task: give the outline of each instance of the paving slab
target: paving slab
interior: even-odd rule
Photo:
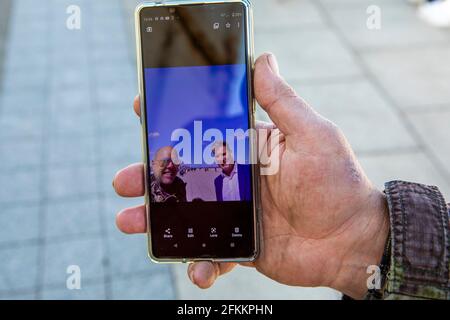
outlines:
[[[42,198],[42,192],[40,187],[41,179],[41,174],[38,167],[36,168],[31,168],[9,171],[4,171],[0,170],[1,177],[0,182],[0,205],[11,204],[19,204],[23,202],[31,202],[35,203]]]
[[[316,110],[325,117],[337,124],[343,131],[354,149],[358,152],[367,152],[413,148],[418,146],[406,128],[402,120],[394,109],[374,87],[370,82],[364,79],[358,79],[353,81],[330,84],[314,85],[294,85],[294,87],[301,96]]]
[[[166,272],[144,276],[139,276],[113,280],[111,284],[112,290],[112,299],[119,300],[170,300],[176,298],[174,290],[171,284],[172,279],[168,271]]]
[[[264,52],[273,52],[278,58],[281,72],[288,81],[316,81],[320,80],[324,81],[332,79],[349,77],[361,75],[361,71],[352,56],[350,51],[342,44],[337,36],[330,30],[326,28],[316,28],[308,30],[300,29],[299,30],[287,29],[283,32],[260,33],[255,35],[255,49],[258,56]]]
[[[48,178],[46,194],[47,198],[51,200],[74,199],[79,199],[83,197],[88,197],[97,194],[99,189],[96,174],[96,166],[88,165],[69,166],[65,165],[63,166],[55,166],[48,169]]]
[[[393,5],[385,1],[378,1],[367,2],[361,1],[357,4],[353,4],[351,7],[345,6],[330,6],[327,10],[332,19],[332,23],[337,26],[342,34],[351,44],[355,48],[359,50],[366,50],[397,47],[430,46],[444,44],[448,44],[450,40],[447,31],[434,28],[418,20],[415,6],[408,6],[405,0],[402,5]],[[380,11],[380,29],[371,29],[367,27],[367,22],[371,16],[372,11],[367,11],[369,7],[376,5]],[[333,1],[339,3],[342,1]]]
[[[81,237],[77,240],[52,242],[46,243],[44,261],[44,267],[42,277],[42,283],[44,288],[64,290],[67,288],[66,283],[68,277],[67,268],[70,266],[79,266],[81,273],[81,281],[103,281],[105,272],[103,263],[104,259],[104,254],[102,240],[98,237],[91,238],[85,237]]]
[[[432,153],[440,162],[445,171],[440,174],[450,182],[450,143],[449,134],[450,112],[450,108],[448,111],[423,113],[411,114],[409,117],[418,131],[422,138],[426,143],[428,152]]]
[[[5,139],[4,143],[0,143],[1,164],[2,170],[7,171],[19,170],[39,167],[41,165],[42,151],[43,153],[41,140],[32,139],[26,138],[16,138],[13,140]]]
[[[81,136],[77,138],[77,136],[67,137],[66,133],[63,135],[53,135],[48,139],[47,156],[48,164],[52,166],[61,166],[68,165],[72,166],[83,165],[95,165],[97,161],[96,154],[96,139],[92,136]]]
[[[3,229],[0,233],[0,248],[5,248],[5,246],[20,246],[20,244],[29,241],[36,241],[39,237],[39,228],[40,206],[37,204],[30,204],[32,205],[7,206],[0,209],[0,225]],[[2,257],[1,252],[0,257]]]
[[[112,277],[128,277],[140,274],[157,274],[167,272],[169,272],[169,267],[168,265],[152,263],[148,256],[146,235],[134,235],[132,236],[123,234],[117,229],[114,231],[109,232],[108,238],[110,269],[110,273]]]
[[[317,7],[313,5],[314,0],[286,0],[282,1],[276,0],[259,0],[254,2],[254,16],[255,32],[257,33],[265,31],[270,31],[292,29],[312,28],[318,26],[323,26],[325,23],[321,14]]]
[[[450,185],[448,181],[423,152],[411,152],[411,153],[370,156],[361,156],[359,159],[369,178],[380,190],[384,190],[384,184],[389,181],[400,180],[438,186],[445,195],[450,199]]]
[[[52,95],[48,99],[48,107],[51,114],[61,113],[62,114],[68,114],[68,115],[77,113],[92,113],[93,107],[91,91],[87,82],[85,85],[69,86],[63,86],[59,81],[58,84],[52,84]],[[84,124],[80,123],[79,125],[81,126]]]
[[[450,78],[450,64],[447,62],[450,55],[450,45],[436,48],[425,46],[421,48],[411,49],[401,49],[367,53],[363,55],[363,59],[379,83],[392,98],[397,105],[405,110],[414,109],[426,109],[438,105],[445,105],[450,106],[450,92],[449,88]]]
[[[95,197],[72,200],[54,201],[46,203],[44,206],[45,228],[46,232],[45,235],[49,242],[54,238],[58,238],[63,239],[68,237],[81,238],[84,236],[97,236],[101,235],[101,219],[99,203],[98,199]]]
[[[12,246],[9,248],[0,250],[0,259],[2,262],[0,265],[0,292],[2,295],[20,291],[30,291],[35,289],[38,272],[36,266],[38,262],[39,247],[35,244],[21,247],[16,246]]]
[[[142,147],[141,140],[141,130],[132,131],[128,130],[120,131],[116,131],[103,134],[101,138],[101,148],[100,153],[103,164],[119,164],[122,168],[133,163],[142,161],[142,155],[141,151]]]

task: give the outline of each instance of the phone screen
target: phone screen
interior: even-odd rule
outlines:
[[[255,227],[253,177],[250,146],[251,111],[252,105],[247,58],[247,12],[243,3],[183,5],[171,7],[149,7],[140,11],[144,87],[145,93],[145,118],[148,159],[148,186],[150,213],[151,252],[156,259],[246,258],[251,257],[255,254]]]

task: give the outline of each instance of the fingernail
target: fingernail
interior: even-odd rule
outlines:
[[[268,62],[269,66],[274,74],[279,75],[280,75],[279,66],[276,57],[274,55],[270,53],[268,56]]]

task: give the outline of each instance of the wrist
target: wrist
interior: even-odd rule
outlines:
[[[364,298],[368,291],[367,281],[369,276],[373,274],[373,270],[368,273],[369,266],[378,266],[382,259],[388,238],[390,225],[389,218],[389,214],[386,196],[381,192],[376,189],[369,198],[366,212],[357,215],[357,219],[350,233],[352,235],[349,242],[348,250],[342,259],[336,279],[332,284],[332,287],[353,298],[358,299]]]

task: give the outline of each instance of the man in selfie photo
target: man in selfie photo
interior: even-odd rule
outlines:
[[[186,202],[186,184],[182,179],[178,177],[179,166],[173,157],[174,148],[167,146],[158,150],[152,163],[151,186],[151,201],[159,203],[168,202]]]
[[[226,143],[227,142],[218,142],[213,146],[212,150],[216,163],[222,171],[220,175],[214,181],[217,200],[218,202],[233,201],[251,201],[251,187],[248,182],[250,179],[250,166],[246,165],[241,165],[235,162],[231,151]]]

